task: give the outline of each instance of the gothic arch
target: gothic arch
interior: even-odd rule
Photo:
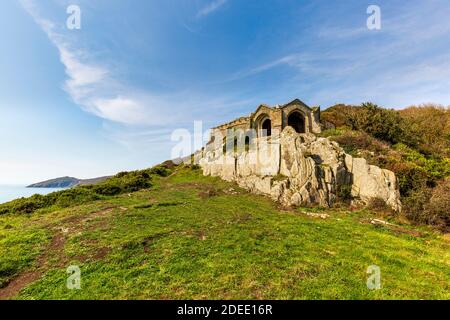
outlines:
[[[272,123],[271,119],[269,115],[265,113],[264,113],[260,115],[259,115],[256,121],[256,126],[255,126],[258,132],[258,136],[271,136],[272,130]]]
[[[306,125],[305,116],[300,111],[296,110],[295,110],[288,115],[287,124],[287,125],[292,127],[297,133],[305,133],[306,131]]]

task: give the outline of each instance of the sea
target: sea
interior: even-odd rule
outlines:
[[[44,195],[57,191],[65,190],[62,188],[27,188],[26,186],[14,185],[0,185],[0,204],[16,199],[23,197],[29,197],[35,194],[40,194]]]

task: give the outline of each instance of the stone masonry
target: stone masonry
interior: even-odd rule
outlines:
[[[395,211],[402,211],[396,178],[393,172],[368,164],[365,159],[351,157],[336,143],[327,138],[317,137],[315,133],[320,132],[319,119],[316,115],[320,110],[314,111],[295,100],[294,104],[290,104],[276,108],[273,115],[266,107],[260,108],[248,118],[240,118],[232,125],[240,125],[245,135],[246,128],[256,127],[257,133],[245,140],[245,144],[235,142],[242,141],[240,137],[236,138],[231,148],[225,148],[227,136],[222,139],[225,128],[230,134],[230,124],[214,128],[212,136],[219,136],[221,139],[212,139],[205,147],[194,155],[194,162],[200,165],[205,175],[218,176],[229,181],[234,181],[244,188],[256,193],[264,194],[286,206],[297,206],[314,204],[327,207],[332,206],[338,196],[347,195],[355,202],[367,204],[373,199],[381,200]],[[302,112],[303,117],[287,120],[293,112]],[[270,119],[271,127],[262,127],[261,121],[265,119]],[[299,124],[293,120],[304,122]]]

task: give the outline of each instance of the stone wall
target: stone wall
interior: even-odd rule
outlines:
[[[263,137],[253,140],[248,150],[239,150],[224,154],[222,145],[216,144],[210,144],[202,151],[196,154],[196,162],[202,167],[204,175],[218,176],[229,181],[234,181],[243,187],[253,192],[267,195],[284,205],[300,205],[315,204],[323,206],[330,206],[335,202],[337,195],[346,192],[353,197],[353,201],[367,204],[371,199],[376,198],[383,200],[386,204],[396,211],[401,211],[400,198],[394,173],[368,164],[365,159],[353,157],[345,153],[337,143],[325,138],[319,138],[312,134],[298,134],[290,127],[286,127],[280,135],[267,138]]]

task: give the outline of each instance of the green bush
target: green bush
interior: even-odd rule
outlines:
[[[150,169],[150,173],[153,174],[159,175],[160,176],[165,177],[169,176],[171,172],[168,168],[167,166],[163,165],[158,165]]]
[[[113,196],[122,193],[122,190],[120,186],[112,184],[113,183],[104,183],[93,187],[94,192],[100,195],[109,196]]]
[[[33,212],[41,207],[40,203],[32,200],[31,199],[29,200],[24,200],[16,203],[12,206],[12,210],[15,212],[23,214],[28,214]]]
[[[440,181],[435,188],[431,191],[431,197],[428,202],[424,206],[424,211],[428,218],[427,224],[428,223],[440,226],[444,231],[448,231],[450,227],[450,177]]]
[[[94,193],[92,189],[82,187],[78,187],[80,188],[75,188],[62,191],[55,199],[54,204],[59,207],[63,208],[71,206],[75,204],[79,204],[86,203],[90,201],[94,201],[100,199],[98,194]]]
[[[329,129],[323,130],[320,134],[320,136],[325,137],[331,137],[342,136],[346,131],[347,130],[341,128],[339,129]]]
[[[346,202],[352,199],[351,190],[352,190],[352,186],[349,184],[341,184],[343,185],[338,185],[337,188],[336,193],[338,200]]]
[[[415,147],[420,143],[420,137],[412,129],[411,123],[406,119],[402,118],[399,112],[391,109],[384,109],[373,103],[368,102],[358,106],[353,106],[337,105],[326,110],[322,113],[322,117],[333,124],[339,129],[347,127],[355,131],[363,131],[375,138],[380,139],[393,144],[402,142],[410,146]]]
[[[108,179],[102,183],[93,186],[94,192],[101,195],[110,196],[116,195],[124,193],[134,192],[143,189],[152,187],[151,179],[152,180],[151,176],[145,171],[134,171],[132,172],[122,172]]]
[[[448,232],[450,225],[450,212],[448,209],[450,205],[450,184],[448,180],[439,182],[438,188],[427,188],[414,191],[409,196],[404,198],[403,200],[405,216],[412,222],[420,224],[427,224],[436,226],[445,232]]]
[[[102,199],[102,197],[113,196],[124,193],[129,193],[152,187],[152,175],[167,176],[171,173],[171,169],[175,167],[170,161],[146,170],[127,172],[121,172],[110,178],[96,185],[80,186],[69,189],[56,192],[46,195],[33,195],[33,197],[17,199],[5,204],[0,204],[0,214],[29,214],[34,212],[39,209],[46,208],[53,206],[57,208],[63,208]]]

